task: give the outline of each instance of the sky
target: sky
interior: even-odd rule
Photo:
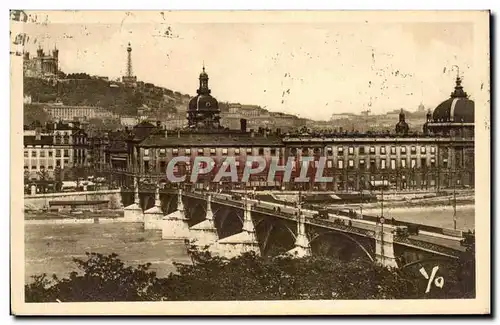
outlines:
[[[133,73],[140,80],[195,96],[203,63],[210,78],[209,83],[213,96],[222,101],[259,105],[271,111],[279,111],[315,119],[328,119],[335,113],[358,113],[369,108],[374,115],[398,109],[416,110],[420,102],[432,110],[452,92],[457,71],[454,65],[459,65],[465,91],[469,85],[473,59],[473,25],[469,23],[445,22],[441,23],[429,22],[388,23],[378,22],[258,23],[179,23],[136,21],[128,24],[125,19],[118,23],[65,23],[25,24],[24,32],[30,37],[24,48],[34,55],[39,44],[47,51],[57,45],[59,49],[60,67],[65,73],[84,72],[94,75],[107,76],[114,79],[126,73],[126,48],[129,41],[132,46]]]

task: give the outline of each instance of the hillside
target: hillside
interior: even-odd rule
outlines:
[[[78,79],[70,79],[48,80],[26,77],[24,79],[24,95],[31,95],[33,102],[46,103],[59,101],[67,105],[74,105],[97,106],[107,109],[114,113],[122,115],[137,115],[137,108],[147,105],[150,109],[158,109],[164,112],[176,112],[176,106],[186,101],[186,95],[168,89],[157,87],[136,87],[138,88],[127,87],[120,83],[110,81],[97,78],[93,78],[84,74],[77,74]]]

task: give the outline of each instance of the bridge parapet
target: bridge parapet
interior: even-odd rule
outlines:
[[[400,236],[394,236],[394,243],[402,245],[409,247],[413,247],[417,249],[427,251],[441,255],[450,257],[455,258],[459,258],[463,253],[464,249],[452,248],[420,240],[413,238],[404,237]]]

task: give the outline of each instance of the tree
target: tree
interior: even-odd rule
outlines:
[[[192,264],[174,263],[177,271],[164,278],[157,278],[155,272],[149,271],[150,264],[140,265],[136,267],[125,266],[116,254],[105,256],[97,253],[87,254],[87,261],[73,259],[82,273],[72,272],[68,278],[60,279],[54,276],[50,281],[46,275],[35,276],[33,282],[25,286],[27,302],[67,301],[134,301],[157,300],[191,301],[198,300],[277,300],[320,299],[375,299],[470,298],[475,297],[474,259],[472,254],[466,256],[449,270],[445,286],[441,289],[436,288],[429,293],[425,293],[426,281],[421,275],[417,276],[405,270],[386,268],[376,264],[362,260],[341,261],[325,257],[315,256],[298,259],[283,257],[266,258],[257,256],[253,253],[247,253],[235,258],[229,259],[213,256],[206,251],[189,248]]]

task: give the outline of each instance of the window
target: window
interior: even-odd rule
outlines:
[[[164,161],[160,161],[160,170],[161,172],[165,172],[166,170],[166,162]]]
[[[372,170],[374,170],[376,167],[376,160],[374,159],[370,159],[370,167],[368,167]]]
[[[240,149],[239,148],[235,148],[237,149],[234,149],[234,153],[237,155],[241,154],[240,153]]]
[[[309,153],[309,149],[307,148],[303,148],[302,151],[302,156],[307,156]]]
[[[40,151],[40,157],[45,157],[45,151],[41,150],[43,151]]]
[[[376,150],[375,152],[375,147],[374,146],[370,146],[370,154],[375,154]]]
[[[354,166],[354,160],[353,159],[349,159],[348,163],[348,167],[351,168],[355,167]]]
[[[422,168],[426,168],[427,166],[427,162],[426,158],[421,158],[421,162],[420,167]]]
[[[262,156],[263,154],[264,156],[264,148],[259,148],[258,150],[258,154]]]
[[[277,154],[277,150],[275,148],[271,148],[270,150],[270,154],[274,156],[275,155]]]
[[[69,157],[69,150],[68,149],[64,149],[64,157]]]
[[[204,154],[204,150],[200,148],[199,150],[198,148],[198,155],[203,155]]]
[[[211,155],[215,155],[216,153],[216,149],[214,148],[210,148],[210,153]]]
[[[189,148],[185,149],[185,153],[186,155],[190,155],[191,154],[191,150],[192,149]]]
[[[430,161],[431,167],[435,167],[435,159],[433,158],[432,157]]]
[[[149,149],[144,149],[144,156],[149,156]]]
[[[391,146],[391,154],[396,154],[396,147],[395,146]]]
[[[24,168],[26,171],[28,168],[28,166],[25,165]]]
[[[228,153],[228,149],[227,148],[223,148],[222,150],[222,154],[225,155],[229,154]]]
[[[32,165],[31,168],[32,170],[36,170],[36,166],[34,165]]]
[[[246,151],[247,154],[251,154],[252,152],[252,148],[247,148]]]
[[[364,159],[360,159],[359,162],[359,169],[365,169],[365,161]]]
[[[443,167],[446,168],[448,167],[448,160],[447,159],[443,159],[442,164],[443,162]]]
[[[325,148],[327,149],[327,152],[330,156],[332,154],[333,150],[333,149],[334,148],[330,147]]]
[[[411,163],[410,167],[412,168],[416,168],[416,159],[414,158],[411,159]]]
[[[49,170],[53,170],[53,166],[51,165],[49,165],[48,168]]]
[[[348,153],[349,155],[353,155],[354,153],[354,147],[349,147],[348,149]]]
[[[32,153],[32,157],[37,157],[37,152],[35,151],[30,152]]]
[[[391,159],[390,161],[391,165],[391,169],[394,170],[396,169],[396,161],[395,159]]]
[[[436,150],[436,147],[432,146],[431,145],[430,150],[431,154],[435,154]]]
[[[61,164],[61,161],[60,160],[56,160],[56,165],[58,168]]]
[[[69,160],[65,159],[64,161],[64,165],[69,165]]]
[[[343,165],[344,161],[342,160],[338,160],[338,167],[339,169],[343,169]]]
[[[411,154],[416,154],[416,148],[417,147],[413,146],[411,148]]]
[[[24,153],[24,157],[29,157],[29,155],[28,151],[25,150]]]
[[[426,152],[426,147],[424,146],[422,146],[420,152],[421,150],[421,154],[425,154]]]
[[[343,147],[338,147],[337,152],[338,150],[338,155],[341,156],[339,155],[343,155]]]
[[[53,157],[53,153],[51,149],[48,153],[48,157]]]
[[[406,159],[401,159],[401,166],[402,168],[406,168]]]
[[[402,154],[406,154],[406,147],[404,146],[403,145],[400,149],[400,153]]]
[[[385,155],[386,153],[386,147],[385,146],[381,146],[380,149],[380,154]]]
[[[159,151],[160,156],[165,156],[166,154],[166,149],[163,148],[162,147]]]
[[[386,160],[385,159],[380,161],[381,165],[381,169],[386,169]]]
[[[328,160],[327,163],[327,168],[332,168],[333,165],[331,160]]]
[[[144,168],[145,172],[147,172],[148,174],[149,170],[149,161],[144,161]]]
[[[366,147],[363,146],[359,147],[359,154],[365,154],[365,148]]]
[[[45,166],[44,165],[40,165],[40,169],[43,170],[45,169]]]
[[[178,155],[178,153],[179,149],[177,148],[173,148],[172,151],[173,156],[174,155]]]

